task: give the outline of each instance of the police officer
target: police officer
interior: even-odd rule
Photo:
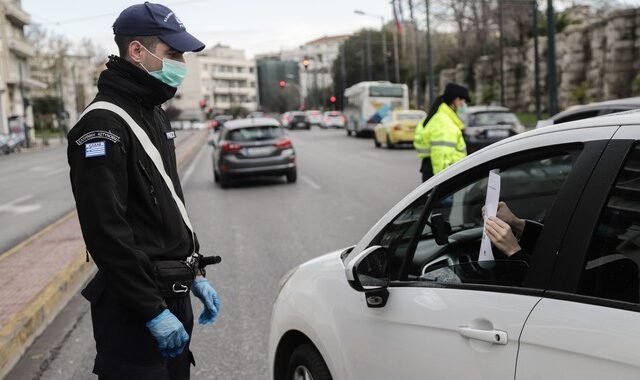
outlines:
[[[419,123],[414,136],[414,147],[417,151],[417,155],[422,161],[420,170],[423,182],[452,164],[466,157],[466,145],[463,138],[462,131],[464,124],[458,115],[463,113],[466,108],[466,102],[471,101],[467,88],[453,83],[448,83],[442,95],[436,98],[430,109],[427,117]]]
[[[158,280],[157,262],[179,262],[199,250],[199,243],[184,221],[168,186],[126,121],[109,110],[97,109],[86,113],[68,134],[68,157],[72,187],[85,244],[99,271],[82,293],[91,303],[91,312],[97,351],[93,371],[101,379],[189,379],[191,364],[195,364],[189,346],[193,324],[193,314],[188,289],[202,301],[205,307],[199,323],[213,323],[218,313],[219,303],[217,293],[205,278],[199,276],[178,287],[176,299],[164,296]],[[183,24],[171,10],[163,5],[146,2],[126,8],[114,22],[113,29],[120,56],[111,56],[98,81],[98,94],[94,100],[112,103],[123,109],[144,131],[159,153],[166,173],[172,180],[175,193],[184,202],[177,170],[173,132],[166,114],[159,106],[174,96],[186,73],[183,53],[203,50],[204,44],[187,32]]]

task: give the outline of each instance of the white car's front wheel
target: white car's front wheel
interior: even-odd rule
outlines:
[[[332,380],[331,375],[321,355],[313,345],[307,343],[299,346],[293,351],[288,364],[285,379],[290,380]]]

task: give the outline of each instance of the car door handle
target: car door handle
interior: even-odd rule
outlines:
[[[500,345],[506,345],[508,341],[508,336],[506,332],[497,330],[485,330],[475,329],[465,326],[461,326],[458,330],[461,335],[470,339],[478,340]]]

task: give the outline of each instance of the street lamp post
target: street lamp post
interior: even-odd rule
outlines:
[[[426,16],[427,38],[427,64],[428,82],[429,104],[431,104],[434,100],[434,98],[433,69],[431,34],[430,23],[430,7],[429,0],[425,0],[426,10]]]
[[[381,20],[382,45],[383,53],[384,75],[385,80],[389,82],[388,54],[387,51],[386,28],[385,21],[383,16],[369,13],[358,10],[354,10],[354,13],[360,15],[378,18]],[[369,32],[367,32],[367,57],[369,60],[369,80],[371,79],[370,70],[371,63],[370,58],[369,36]]]
[[[550,117],[558,112],[556,78],[555,40],[555,29],[553,0],[547,0],[547,22],[548,52],[547,56],[548,60],[547,64],[548,76],[549,106],[549,111]]]

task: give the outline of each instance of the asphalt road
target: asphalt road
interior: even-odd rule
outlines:
[[[315,130],[309,131],[294,131],[290,133],[298,154],[299,174],[297,184],[287,184],[283,178],[271,179],[267,178],[238,183],[232,188],[223,190],[213,183],[210,147],[204,146],[182,177],[190,218],[198,234],[203,253],[214,253],[223,256],[222,263],[208,270],[208,276],[220,294],[222,305],[219,320],[212,326],[195,326],[191,347],[198,365],[192,370],[192,379],[268,379],[267,348],[271,309],[280,277],[295,265],[327,252],[355,244],[363,235],[385,212],[419,184],[418,161],[412,149],[393,150],[375,149],[372,139],[348,138],[343,130]],[[39,343],[43,351],[55,352],[55,357],[39,369],[37,379],[81,379],[94,378],[90,374],[95,352],[87,303],[78,297],[63,312],[64,327],[54,323],[49,330],[58,329],[60,339]],[[196,320],[201,308],[198,300],[194,299]],[[26,356],[39,354],[29,351]]]
[[[58,145],[36,151],[24,151],[18,154],[0,155],[0,232],[0,254],[4,252],[56,220],[73,209],[75,205],[69,181],[69,168],[66,155],[66,145]],[[178,131],[177,138],[177,144],[190,132],[186,131]]]

